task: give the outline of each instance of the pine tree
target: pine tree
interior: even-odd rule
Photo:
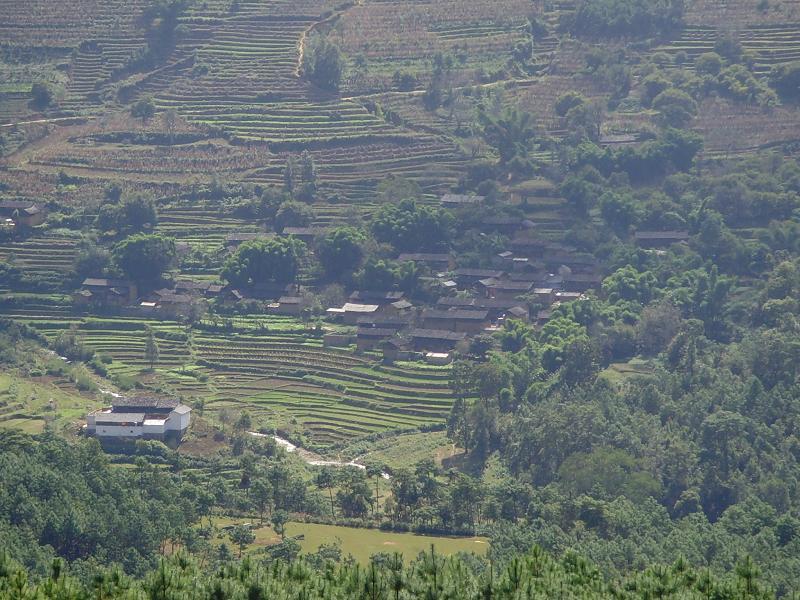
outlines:
[[[154,332],[152,328],[148,326],[146,331],[145,350],[145,359],[149,364],[149,368],[152,372],[154,365],[159,361],[159,348],[155,338]]]

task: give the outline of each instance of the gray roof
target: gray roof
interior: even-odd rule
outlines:
[[[360,337],[379,338],[390,337],[396,334],[396,329],[387,328],[359,327],[357,331],[357,336]]]
[[[485,200],[485,196],[456,194],[446,194],[441,198],[441,202],[445,204],[473,204],[481,202]]]
[[[186,414],[192,411],[191,407],[181,404],[179,405],[173,409],[173,413],[174,412],[178,414]]]
[[[488,319],[488,311],[479,309],[477,310],[459,310],[425,310],[422,315],[422,319],[444,319],[461,320],[482,321]]]
[[[684,230],[682,231],[637,231],[635,234],[635,239],[640,239],[671,240],[669,239],[685,240],[689,238],[689,232]]]
[[[141,396],[139,397],[129,397],[115,398],[112,404],[116,413],[118,408],[128,408],[133,407],[137,408],[158,409],[173,409],[181,403],[176,399]]]
[[[127,280],[103,278],[87,278],[83,281],[82,285],[86,287],[104,287],[108,288],[115,287],[130,287],[133,283]]]
[[[466,334],[462,332],[455,332],[443,330],[425,329],[413,329],[408,332],[408,334],[411,338],[430,339],[435,339],[453,341],[459,341],[465,338]]]
[[[107,423],[111,424],[130,423],[140,423],[144,421],[145,417],[145,413],[115,412],[108,413],[103,413],[95,415],[95,423]]]

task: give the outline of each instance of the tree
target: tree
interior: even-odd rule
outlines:
[[[149,326],[146,327],[144,356],[149,365],[149,369],[152,371],[154,369],[154,365],[159,361],[159,348],[155,338],[154,330]]]
[[[800,61],[794,61],[773,67],[770,77],[770,82],[777,92],[784,98],[791,101],[796,101],[800,100]]]
[[[250,488],[250,495],[258,511],[259,515],[260,524],[264,524],[264,514],[272,504],[273,498],[273,490],[268,480],[261,478],[257,478],[252,484]]]
[[[152,197],[137,195],[125,200],[121,207],[121,215],[120,228],[131,229],[129,230],[139,231],[146,228],[153,228],[157,223],[158,217],[154,201]]]
[[[655,110],[659,111],[659,117],[663,124],[669,127],[675,127],[679,128],[686,127],[697,112],[697,105],[693,98],[683,91],[675,88],[668,88],[656,96],[653,100],[652,105]]]
[[[146,97],[137,101],[131,108],[131,115],[142,120],[142,123],[145,123],[155,115],[155,105],[152,98]]]
[[[43,110],[49,107],[52,103],[54,99],[54,92],[53,88],[49,83],[43,82],[37,82],[32,84],[31,91],[32,103],[34,107],[39,110]]]
[[[498,151],[501,164],[522,173],[530,169],[529,155],[533,148],[535,139],[535,129],[531,114],[517,109],[510,109],[495,117],[486,113],[483,114],[484,128],[484,135],[488,143]]]
[[[249,431],[252,427],[252,420],[248,411],[242,411],[239,416],[236,422],[235,427],[236,430],[242,432]]]
[[[708,52],[699,55],[695,61],[695,70],[698,75],[705,76],[715,76],[719,74],[723,66],[723,61],[721,56],[715,52]]]
[[[584,97],[579,93],[575,91],[571,91],[560,95],[555,104],[555,111],[558,116],[565,117],[570,110],[575,107],[585,103],[586,101]]]
[[[324,37],[319,36],[314,38],[306,47],[303,57],[303,66],[306,76],[314,83],[322,88],[333,91],[337,91],[341,84],[345,66],[344,58],[337,45]]]
[[[287,227],[305,227],[311,224],[314,218],[314,213],[310,206],[298,202],[290,201],[282,204],[278,210],[275,217],[275,228],[280,231]]]
[[[256,538],[255,534],[249,526],[242,524],[236,524],[229,534],[230,539],[238,547],[239,553],[238,555],[241,559],[244,547],[254,542]]]
[[[415,200],[404,200],[397,204],[384,205],[377,213],[372,222],[372,231],[377,241],[391,244],[399,251],[423,251],[441,249],[447,246],[451,236],[451,229],[452,217],[446,212],[440,209],[417,204]]]
[[[333,493],[333,489],[336,484],[336,478],[335,473],[331,467],[323,467],[321,471],[316,475],[314,480],[316,485],[321,489],[327,489],[329,493],[331,510],[331,517],[335,519],[335,509]]]
[[[173,108],[169,108],[162,115],[162,124],[168,135],[170,145],[174,144],[175,140],[175,134],[178,122],[178,116],[177,111]]]
[[[280,535],[282,540],[285,539],[285,526],[289,519],[289,516],[287,512],[283,510],[277,510],[272,513],[271,519],[272,525],[275,532]]]
[[[176,258],[176,251],[174,239],[155,234],[135,234],[125,239],[114,246],[112,254],[114,264],[129,278],[143,287],[149,287],[158,283],[163,273],[173,266]]]
[[[222,278],[234,285],[255,285],[268,282],[287,283],[293,280],[297,273],[299,257],[305,252],[305,244],[299,240],[291,238],[276,238],[265,240],[251,240],[240,245],[236,252],[226,260],[221,273]]]
[[[375,479],[375,501],[373,507],[373,517],[377,516],[377,512],[379,505],[379,483],[384,471],[384,466],[377,463],[370,463],[366,465],[366,472],[367,476]]]
[[[336,496],[344,516],[350,518],[360,518],[364,517],[368,514],[370,503],[371,493],[366,480],[366,475],[363,470],[353,467],[346,467],[341,470],[339,481],[339,489]]]
[[[97,245],[92,239],[83,239],[78,246],[78,250],[73,265],[73,269],[79,281],[87,277],[102,275],[111,263],[111,255],[107,250]]]
[[[340,227],[326,234],[317,245],[317,256],[328,278],[332,280],[339,279],[342,275],[354,272],[360,265],[363,255],[362,245],[365,239],[363,233],[353,227]]]

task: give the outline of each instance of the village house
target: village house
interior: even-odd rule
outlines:
[[[191,408],[173,399],[140,397],[138,398],[115,398],[111,406],[87,414],[86,434],[95,436],[101,440],[131,441],[137,439],[152,439],[178,443],[189,427]]]
[[[177,294],[183,294],[198,297],[202,296],[208,298],[212,298],[218,296],[224,288],[224,286],[207,281],[177,280],[174,285],[174,292]]]
[[[434,330],[445,330],[470,334],[475,334],[479,333],[485,329],[489,323],[488,310],[470,310],[458,309],[444,310],[426,309],[422,314],[422,324],[424,328]]]
[[[353,303],[376,304],[380,306],[385,306],[403,300],[405,295],[403,291],[371,290],[358,290],[351,293],[348,300]]]
[[[305,306],[305,302],[303,298],[299,296],[281,296],[277,302],[269,305],[269,311],[274,314],[285,316],[300,316]]]
[[[442,196],[441,201],[440,199],[442,207],[451,209],[466,206],[470,206],[480,204],[484,202],[485,196],[453,194],[449,193]]]
[[[376,304],[364,304],[347,302],[341,308],[328,308],[326,312],[327,316],[338,320],[342,320],[345,324],[355,325],[360,317],[378,312],[380,306]]]
[[[380,312],[373,314],[364,316],[360,316],[357,320],[358,327],[371,327],[394,330],[395,332],[409,325],[411,320],[409,316],[404,316],[389,314],[385,312]]]
[[[502,271],[494,269],[470,268],[460,268],[455,270],[454,274],[454,278],[461,289],[467,289],[475,286],[482,280],[491,278],[498,279],[502,278],[506,274]]]
[[[193,297],[187,294],[178,294],[173,290],[164,289],[153,292],[146,301],[139,305],[144,309],[152,312],[158,316],[165,318],[174,318],[183,317],[189,314],[192,309],[194,301]]]
[[[449,309],[456,308],[466,310],[474,310],[478,311],[487,310],[489,321],[495,321],[506,315],[511,309],[516,308],[522,309],[526,315],[528,310],[524,302],[516,299],[500,299],[478,298],[448,297],[444,297],[437,300],[437,307],[441,309]]]
[[[20,201],[6,200],[0,202],[0,217],[10,219],[17,225],[32,227],[42,224],[46,220],[47,213],[45,209],[39,205],[30,201]]]
[[[138,292],[136,284],[127,280],[103,278],[88,278],[83,281],[80,289],[72,296],[76,305],[86,306],[88,305],[114,307],[128,306],[137,300]]]
[[[603,277],[596,273],[570,273],[563,276],[563,287],[565,291],[572,292],[585,292],[591,289],[599,289],[602,283]]]
[[[411,346],[416,352],[450,352],[454,350],[458,344],[466,339],[466,334],[462,332],[456,332],[444,330],[438,330],[419,328],[408,330],[407,336],[410,338]]]
[[[689,239],[689,231],[638,231],[634,234],[634,238],[638,246],[645,248],[665,248],[677,243],[687,242]]]
[[[326,234],[329,230],[329,228],[321,227],[290,227],[292,226],[283,228],[280,235],[283,237],[292,236],[308,244],[314,241],[318,237]]]
[[[504,299],[511,300],[528,293],[533,289],[534,283],[530,281],[515,281],[508,279],[503,279],[489,278],[479,282],[480,288],[487,298]]]
[[[379,346],[380,343],[394,336],[398,330],[388,328],[365,327],[361,326],[357,329],[356,338],[356,345],[358,350],[363,351],[371,350]]]

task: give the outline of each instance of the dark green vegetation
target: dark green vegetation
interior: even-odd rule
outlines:
[[[41,579],[58,555],[84,586],[96,569],[120,565],[148,595],[159,578],[192,579],[207,594],[270,595],[250,585],[268,578],[254,563],[296,558],[300,548],[286,520],[489,537],[491,567],[480,558],[450,559],[431,583],[431,556],[403,570],[406,597],[423,596],[459,572],[459,598],[537,586],[539,595],[573,597],[759,597],[753,574],[760,569],[765,594],[791,597],[800,579],[800,325],[800,49],[800,20],[794,2],[645,0],[364,2],[217,0],[200,2],[0,0],[0,211],[0,362],[0,427],[38,437],[3,436],[0,535],[12,557]],[[108,401],[100,390],[173,396],[194,407],[195,428],[177,451],[150,442],[107,454],[76,436],[85,412]],[[323,548],[304,563],[270,567],[270,585],[281,591],[292,576],[317,592],[323,580],[342,598],[357,587],[368,597],[391,592],[401,567],[381,556],[373,568],[315,571],[337,548]],[[481,314],[487,296],[512,296],[502,320],[493,315],[452,347],[453,365],[424,365],[409,338],[412,328],[470,328],[474,320],[442,326],[442,307]],[[370,347],[354,318],[330,316],[357,291],[365,304],[405,298],[381,309],[370,334],[397,344]],[[341,464],[353,459],[367,469],[312,467],[249,432],[276,433]],[[153,574],[160,556],[179,547],[190,553]],[[524,556],[535,544],[562,561]],[[260,525],[219,531],[221,519]],[[206,579],[190,575],[208,565],[221,569]],[[282,539],[266,548],[266,522]],[[252,566],[232,564],[239,553],[250,554]],[[571,552],[596,564],[602,578]]]
[[[757,599],[771,597],[759,584],[752,565],[743,563],[733,576],[717,579],[680,561],[669,567],[656,567],[623,581],[608,581],[588,562],[571,554],[557,562],[536,548],[529,555],[518,558],[504,570],[495,571],[487,565],[468,558],[446,558],[433,551],[421,554],[414,560],[405,564],[401,555],[379,554],[368,567],[333,564],[331,551],[322,550],[305,561],[261,566],[247,559],[238,565],[230,565],[212,573],[184,554],[162,562],[159,567],[141,580],[133,580],[115,571],[96,572],[90,583],[83,583],[64,573],[63,564],[54,563],[50,577],[38,584],[25,585],[26,573],[3,554],[0,558],[0,592],[9,598],[36,598],[70,600],[100,597],[111,599],[132,598],[191,598],[195,599],[252,598],[344,598],[377,600],[395,598],[451,598],[466,599],[491,597],[500,599],[568,597],[578,599],[626,599],[662,597],[735,599],[743,597]]]

